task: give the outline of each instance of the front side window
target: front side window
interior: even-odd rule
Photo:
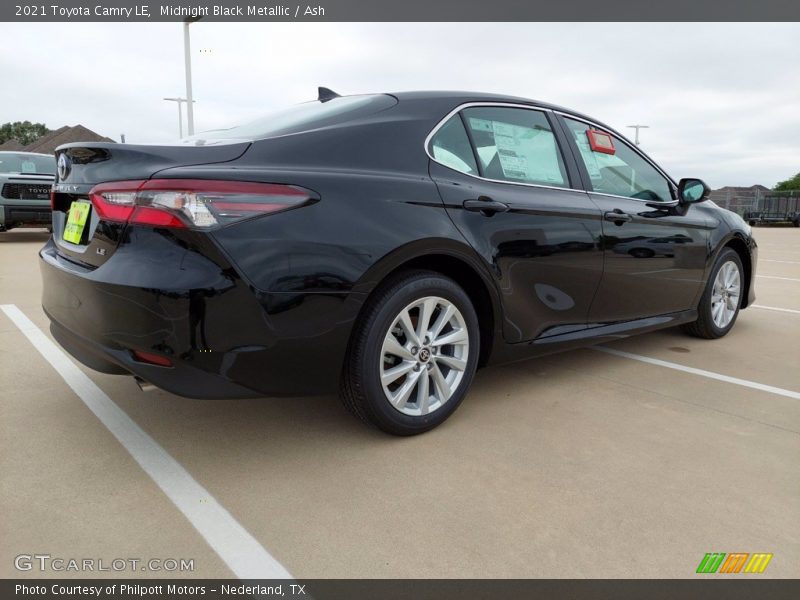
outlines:
[[[569,187],[568,179],[561,154],[548,120],[542,112],[528,109],[504,107],[474,107],[465,109],[462,113],[474,144],[482,176],[494,180],[562,187]]]
[[[576,144],[589,176],[593,191],[603,193],[651,201],[672,201],[672,195],[669,181],[648,162],[616,136],[609,134],[613,143],[613,148],[593,148],[587,132],[594,128],[586,123],[566,118],[564,119]]]

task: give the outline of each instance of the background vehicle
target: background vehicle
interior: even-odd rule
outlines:
[[[739,308],[752,303],[756,248],[748,227],[738,216],[705,202],[709,189],[699,180],[674,181],[628,141],[601,123],[561,108],[518,98],[447,92],[415,92],[343,97],[321,88],[320,99],[239,127],[197,135],[176,146],[73,144],[58,148],[59,174],[54,190],[54,235],[41,252],[45,308],[54,337],[83,363],[105,372],[127,373],[175,393],[200,398],[327,393],[339,387],[346,406],[362,419],[394,434],[415,434],[439,425],[459,406],[479,365],[538,355],[684,323],[695,336],[720,337],[733,328]],[[683,252],[641,260],[615,248],[629,239],[682,238]]]
[[[790,222],[796,227],[800,227],[800,191],[791,191],[787,192],[772,192],[762,200],[763,204],[759,210],[746,212],[743,218],[752,226],[762,224],[775,223],[773,224]]]
[[[56,168],[55,160],[52,156],[34,153],[0,151],[0,231],[4,231],[17,227],[51,227],[50,191]]]

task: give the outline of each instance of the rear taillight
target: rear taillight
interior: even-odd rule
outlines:
[[[98,184],[91,191],[89,196],[100,219],[160,227],[210,229],[260,215],[278,212],[304,205],[319,199],[314,193],[301,187],[290,185],[232,181],[173,179],[140,180]]]

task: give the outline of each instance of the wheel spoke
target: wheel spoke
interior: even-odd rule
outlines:
[[[409,361],[404,361],[398,365],[387,370],[383,374],[381,378],[382,383],[385,387],[389,385],[405,374],[412,370],[416,363]]]
[[[723,305],[722,301],[712,305],[712,317],[715,322],[719,325],[720,315]]]
[[[385,339],[383,347],[383,353],[399,357],[403,359],[412,361],[416,360],[409,350],[399,343],[396,337],[390,331]]]
[[[438,365],[435,362],[430,373],[436,390],[436,394],[440,402],[444,403],[449,399],[451,392],[450,388]]]
[[[394,406],[399,409],[403,408],[407,402],[418,381],[421,372],[417,372],[411,371],[403,384],[392,397],[391,401]]]
[[[427,369],[423,368],[419,378],[419,382],[417,388],[417,403],[420,412],[423,416],[429,412],[429,402],[430,398],[429,385],[429,374]]]
[[[434,298],[426,298],[422,303],[419,309],[419,313],[416,332],[419,340],[424,340],[428,331],[431,317],[437,305],[437,300]]]
[[[435,360],[437,363],[441,363],[459,371],[463,371],[466,367],[466,360],[441,354],[436,356]]]
[[[448,304],[440,313],[436,321],[430,330],[430,336],[431,340],[435,340],[440,334],[445,325],[446,325],[455,313],[455,308],[452,304]]]
[[[726,281],[726,286],[728,289],[733,285],[735,281],[738,277],[738,270],[734,266],[730,265],[727,272]]]
[[[411,321],[408,309],[404,309],[399,316],[399,323],[403,330],[408,340],[412,342],[415,346],[421,346],[420,341]]]
[[[432,346],[439,346],[455,344],[463,344],[468,342],[468,335],[465,328],[460,328],[451,331],[440,337],[432,341]]]

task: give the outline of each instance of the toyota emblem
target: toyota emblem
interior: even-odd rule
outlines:
[[[65,180],[68,176],[70,172],[71,166],[71,162],[65,153],[60,153],[57,163],[57,169],[59,180],[61,181]]]

